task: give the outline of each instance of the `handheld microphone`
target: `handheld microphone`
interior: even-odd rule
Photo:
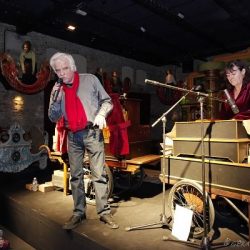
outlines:
[[[53,99],[52,97],[53,102],[56,102],[60,91],[61,86],[60,87],[56,90],[55,91],[53,95]],[[63,81],[63,79],[59,78],[57,82],[57,83],[61,84],[60,85],[62,85]]]
[[[235,114],[239,113],[239,109],[235,103],[235,102],[229,93],[227,89],[225,89],[223,90],[226,96],[227,102],[230,106],[232,111],[233,111],[234,115]]]

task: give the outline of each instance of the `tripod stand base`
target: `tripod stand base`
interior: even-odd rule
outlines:
[[[171,229],[170,225],[169,224],[172,219],[171,217],[166,217],[166,215],[161,215],[161,220],[158,222],[147,224],[135,226],[130,227],[126,227],[125,230],[126,231],[138,230],[147,229],[157,228],[166,227],[170,229]]]
[[[204,237],[202,240],[200,247],[201,245],[201,249],[208,250],[210,249],[210,239],[209,241],[208,237]]]
[[[199,243],[192,241],[184,241],[176,239],[173,239],[166,236],[163,236],[163,241],[168,241],[177,243],[181,244],[185,246],[193,247],[199,249],[203,249]]]
[[[208,250],[213,249],[224,248],[225,246],[225,242],[212,243],[209,238],[210,237],[203,237],[199,242],[194,240],[187,241],[179,240],[175,238],[174,239],[167,236],[163,236],[163,241],[168,241],[177,243],[191,247],[203,250]]]

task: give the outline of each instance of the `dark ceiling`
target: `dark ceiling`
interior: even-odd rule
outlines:
[[[210,56],[225,53],[230,53],[247,48],[250,44],[250,0],[244,0],[145,0],[52,0],[0,0],[0,21],[18,26],[17,31],[23,34],[34,31],[60,38],[86,46],[98,49],[158,66],[169,64],[179,64],[196,59],[205,60]],[[67,24],[74,24],[78,28],[72,33],[66,29]],[[87,12],[86,16],[78,14],[79,10]]]

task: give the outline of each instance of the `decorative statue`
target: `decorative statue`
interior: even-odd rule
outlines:
[[[36,71],[36,55],[34,51],[32,50],[32,46],[30,41],[25,41],[23,44],[22,49],[23,49],[19,57],[22,73],[22,82],[28,84],[33,84],[36,80],[36,75],[35,77]]]

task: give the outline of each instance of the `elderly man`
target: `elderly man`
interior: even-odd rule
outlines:
[[[57,122],[63,116],[64,126],[68,133],[68,154],[69,158],[71,179],[70,180],[74,205],[73,214],[69,220],[64,224],[63,228],[67,230],[71,230],[80,224],[86,217],[86,204],[83,177],[83,162],[84,152],[87,151],[89,157],[92,176],[95,190],[96,204],[97,212],[101,220],[113,229],[118,228],[111,215],[111,210],[107,200],[107,177],[104,166],[105,162],[104,143],[102,132],[102,128],[106,127],[106,118],[113,107],[111,99],[102,86],[97,77],[91,74],[78,74],[73,57],[69,54],[58,52],[51,57],[50,61],[50,65],[57,75],[61,82],[57,82],[52,89],[48,113],[49,118],[53,122]]]

